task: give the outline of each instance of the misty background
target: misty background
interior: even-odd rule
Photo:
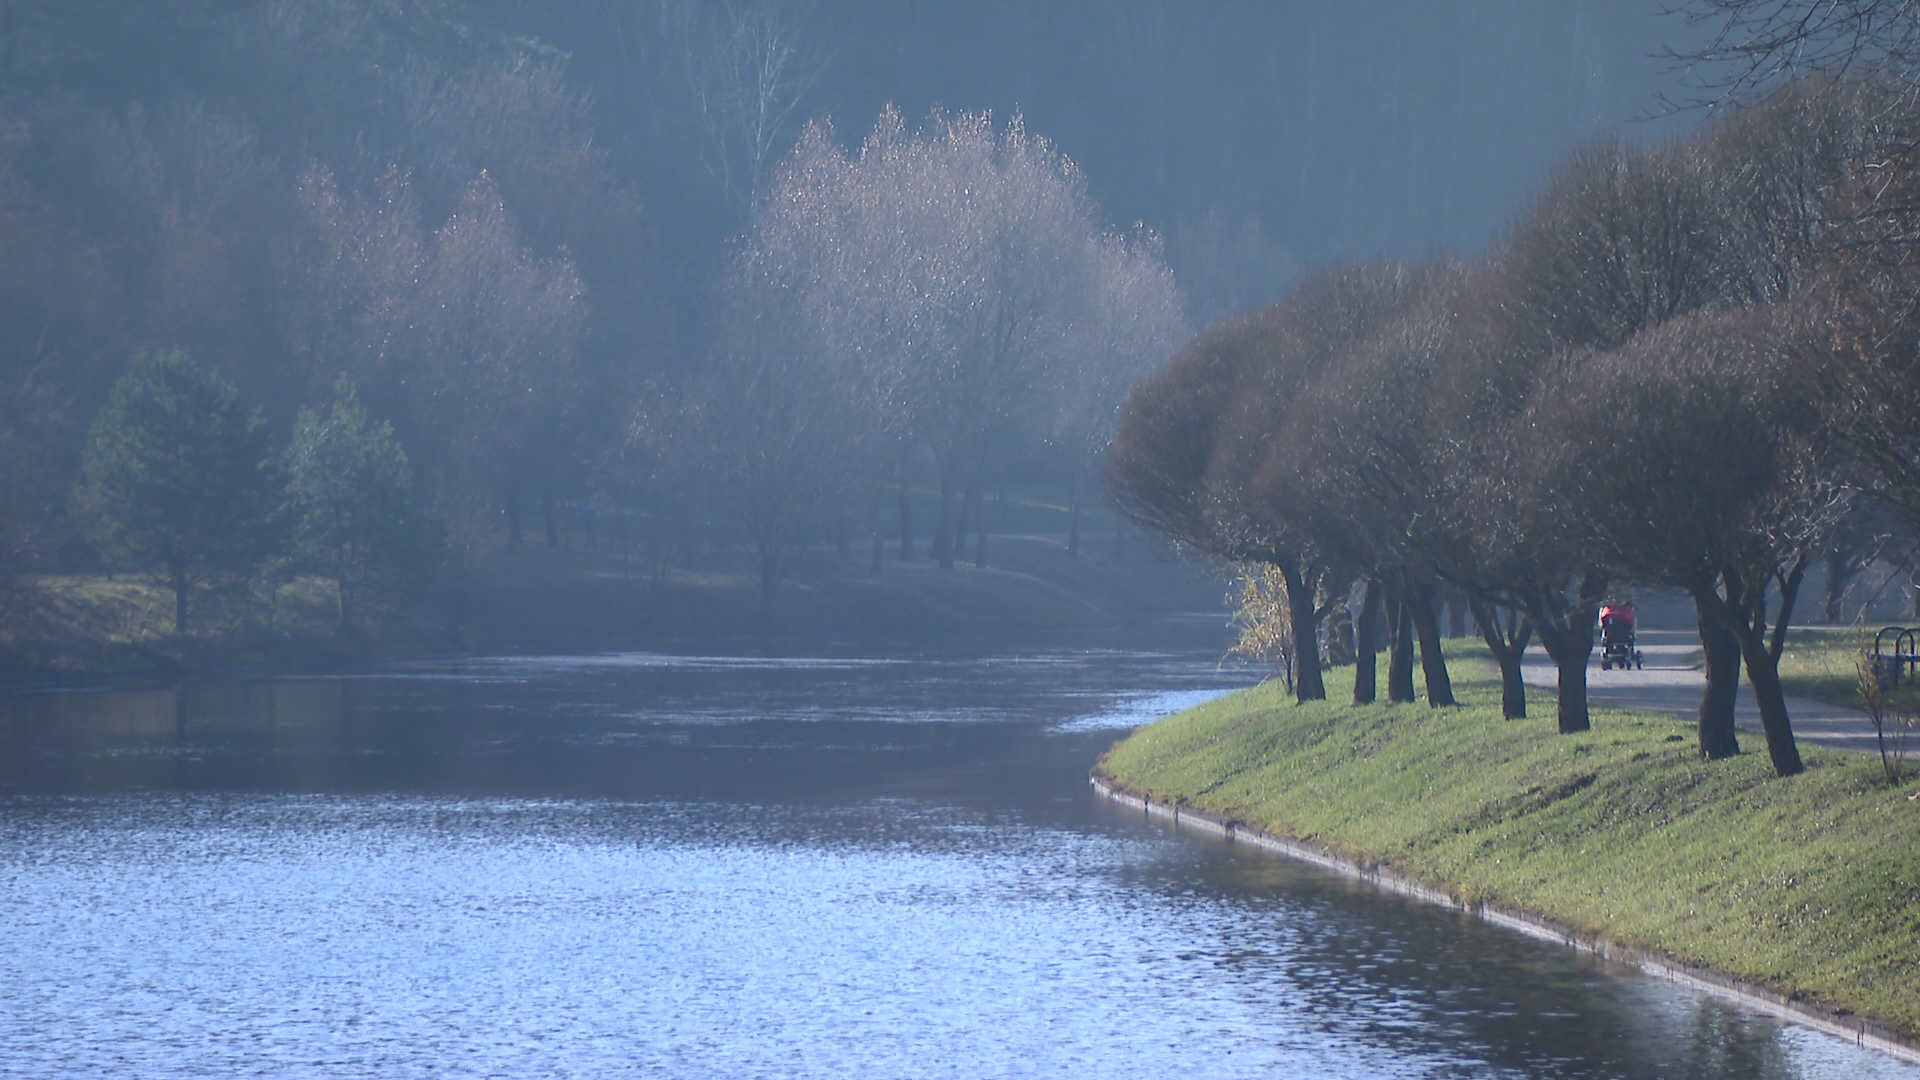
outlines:
[[[534,542],[636,551],[656,575],[737,549],[755,553],[762,590],[776,588],[803,551],[828,546],[879,571],[882,533],[901,562],[932,553],[950,567],[971,524],[982,566],[991,503],[997,527],[1073,531],[1095,498],[1098,450],[1124,391],[1195,331],[1273,300],[1301,271],[1345,260],[1483,251],[1571,148],[1608,130],[1641,140],[1690,129],[1706,111],[1663,112],[1663,97],[1685,95],[1662,49],[1690,31],[1658,3],[1532,2],[1318,4],[1251,2],[872,2],[868,0],[244,0],[0,0],[0,565],[10,580],[45,572],[154,569],[161,555],[105,537],[103,482],[87,470],[111,391],[135,357],[174,356],[176,377],[225,383],[239,412],[256,409],[275,467],[315,491],[313,439],[350,429],[395,479],[383,505],[413,504],[407,539],[289,540],[273,527],[314,534],[317,508],[222,508],[261,526],[249,553],[175,575],[177,599],[272,564],[270,599],[302,573],[340,577],[386,543],[389,576],[423,578],[430,562],[473,571],[488,550]],[[1173,302],[1174,308],[1106,345],[1037,332],[999,382],[960,394],[841,362],[890,350],[770,332],[772,304],[741,284],[769,237],[768,198],[808,124],[831,122],[830,140],[852,155],[890,106],[915,138],[932,139],[933,116],[1022,124],[1079,245],[1106,237],[1108,270],[1080,264],[1044,310],[1045,326],[1086,328],[1090,312]],[[843,425],[808,449],[749,407],[756,394],[797,407],[800,420]],[[1070,509],[1071,521],[1019,517],[1023,486],[1030,501]],[[947,438],[928,434],[939,410],[968,419]],[[274,490],[284,477],[254,477],[233,485]]]

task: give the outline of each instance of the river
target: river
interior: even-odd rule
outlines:
[[[1204,645],[1160,650],[1064,639],[1016,651],[789,657],[620,655],[498,658],[398,664],[352,675],[217,679],[173,690],[24,693],[0,699],[0,1076],[972,1077],[1053,1076],[1918,1078],[1920,1071],[1621,968],[1263,853],[1177,832],[1090,794],[1087,767],[1125,728],[1249,681]]]

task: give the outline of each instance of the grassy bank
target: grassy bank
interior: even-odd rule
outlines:
[[[1101,759],[1104,773],[1131,788],[1322,845],[1354,862],[1385,867],[1463,898],[1545,916],[1585,934],[1720,971],[1789,996],[1889,1022],[1911,1040],[1920,1032],[1920,779],[1889,786],[1874,758],[1803,746],[1809,771],[1791,780],[1775,778],[1763,753],[1711,764],[1696,759],[1690,728],[1682,718],[1595,707],[1592,733],[1554,735],[1548,699],[1534,701],[1531,721],[1504,722],[1480,661],[1468,657],[1453,668],[1464,708],[1343,705],[1342,673],[1329,680],[1333,702],[1296,706],[1272,683],[1140,729]]]

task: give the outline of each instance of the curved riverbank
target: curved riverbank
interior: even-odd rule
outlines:
[[[1294,705],[1271,683],[1141,729],[1103,756],[1094,781],[1107,796],[1241,842],[1251,842],[1545,938],[1614,958],[1920,1064],[1920,778],[1887,785],[1875,757],[1813,749],[1808,774],[1785,782],[1771,776],[1760,753],[1712,765],[1695,759],[1684,720],[1597,707],[1593,733],[1555,736],[1544,700],[1531,721],[1501,721],[1495,687],[1463,663],[1454,674],[1466,707]]]

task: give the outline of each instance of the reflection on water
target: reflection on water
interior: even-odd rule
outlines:
[[[42,694],[0,702],[0,1075],[1054,1076],[1092,1073],[1347,1077],[1848,1077],[1920,1073],[1667,985],[1255,851],[1177,833],[1087,793],[1084,769],[1122,727],[1212,695],[1238,679],[1201,655],[1064,649],[1037,656],[790,661],[638,656],[490,660],[403,668],[370,676],[225,682],[160,692]]]

